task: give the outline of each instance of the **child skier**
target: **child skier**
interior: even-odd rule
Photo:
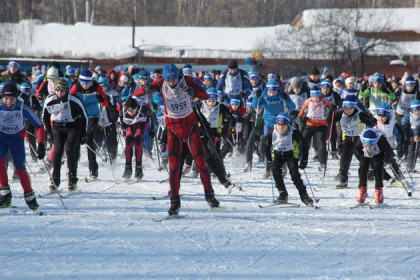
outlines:
[[[25,167],[25,156],[24,139],[25,135],[24,122],[25,119],[29,120],[37,130],[38,147],[37,150],[38,158],[42,160],[45,155],[44,136],[44,128],[40,119],[27,105],[25,105],[22,99],[18,97],[18,91],[15,82],[9,82],[4,85],[1,92],[2,100],[0,104],[0,207],[7,207],[11,205],[12,195],[8,182],[8,178],[6,170],[6,154],[10,150],[15,168],[20,180],[24,193],[25,202],[31,210],[36,210],[39,206],[31,186],[31,181]]]
[[[276,118],[276,124],[274,129],[266,135],[266,148],[265,152],[267,160],[267,165],[270,165],[277,188],[279,192],[279,196],[276,201],[276,203],[288,203],[288,193],[285,186],[282,174],[282,166],[286,163],[290,172],[291,178],[297,189],[298,189],[301,200],[305,205],[313,206],[313,201],[307,193],[306,188],[301,178],[298,168],[305,169],[308,162],[308,150],[306,142],[299,131],[290,125],[290,118],[289,114],[281,112]],[[301,146],[303,153],[300,164],[298,164],[299,151],[298,146]]]
[[[340,167],[338,175],[334,178],[341,182],[335,187],[340,188],[347,188],[348,178],[348,173],[353,154],[354,146],[358,139],[361,132],[360,123],[361,122],[369,126],[372,126],[374,121],[372,114],[367,114],[358,107],[357,97],[354,95],[348,95],[344,98],[342,106],[344,108],[339,112],[336,119],[340,122],[343,133],[343,141],[341,154],[340,161]]]
[[[383,170],[384,162],[391,163],[394,167],[396,164],[393,159],[394,153],[385,136],[381,135],[380,131],[370,128],[368,128],[362,132],[355,145],[355,154],[360,163],[358,172],[359,176],[359,195],[356,201],[361,204],[365,202],[367,195],[367,181],[369,166],[372,165],[373,167],[375,179],[375,204],[381,204],[384,202],[383,189]]]
[[[42,117],[46,130],[46,135],[52,135],[54,140],[54,146],[53,169],[51,181],[49,187],[51,191],[56,191],[60,184],[60,178],[61,162],[64,150],[66,152],[69,171],[68,176],[69,177],[68,186],[69,191],[75,191],[77,188],[77,183],[78,153],[80,144],[86,142],[85,138],[87,125],[87,115],[84,106],[79,98],[69,94],[68,83],[62,79],[58,79],[55,83],[54,87],[55,91],[55,95],[50,95],[45,101]]]
[[[125,180],[129,180],[132,174],[132,165],[133,147],[134,145],[136,163],[135,170],[135,180],[141,180],[143,176],[142,164],[143,142],[143,136],[148,126],[152,112],[149,105],[139,105],[137,101],[133,97],[129,97],[124,104],[123,109],[120,113],[122,127],[124,131],[125,139],[125,152],[126,162],[123,177]]]
[[[420,100],[416,99],[411,102],[410,109],[410,113],[404,116],[402,123],[408,150],[406,158],[407,162],[407,166],[408,172],[415,172],[415,162],[417,158],[418,151],[418,147],[420,140]]]

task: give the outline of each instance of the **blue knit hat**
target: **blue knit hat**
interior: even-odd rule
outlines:
[[[8,68],[13,67],[17,67],[20,71],[21,67],[20,64],[15,61],[10,61],[7,66]]]
[[[288,113],[282,112],[278,114],[276,118],[276,123],[281,124],[290,124],[290,115]]]
[[[408,76],[405,81],[404,84],[406,86],[414,87],[416,84],[416,82],[412,76]]]
[[[320,87],[323,88],[332,88],[332,86],[330,80],[326,79],[323,79],[321,82]]]
[[[189,64],[185,64],[183,67],[183,73],[186,74],[192,74],[193,70],[191,65]]]
[[[376,144],[379,141],[380,135],[377,134],[373,129],[369,128],[362,132],[361,136],[360,137],[363,144],[366,145],[372,146]]]
[[[109,88],[110,87],[108,81],[106,77],[100,77],[98,81],[98,82],[101,86],[103,85]]]
[[[419,110],[420,110],[420,100],[416,99],[414,99],[411,103],[410,107],[410,111]]]
[[[376,109],[376,113],[378,116],[382,116],[389,117],[391,116],[391,108],[388,103],[384,103],[384,102],[378,105]]]
[[[356,108],[358,107],[357,96],[355,95],[347,95],[344,99],[342,104],[343,108]]]
[[[218,93],[216,89],[217,88],[211,87],[206,90],[206,91],[208,95],[208,99],[215,100],[219,99],[218,98]]]
[[[266,90],[269,91],[279,91],[280,88],[278,82],[274,81],[276,80],[272,80],[268,82],[267,82],[266,86]]]
[[[382,75],[378,73],[376,74],[374,74],[372,78],[372,83],[378,83],[382,84],[384,83],[384,79]]]
[[[231,106],[232,105],[235,105],[240,106],[241,102],[241,100],[236,98],[232,98],[230,101]]]
[[[85,69],[80,73],[79,78],[79,82],[82,83],[88,84],[92,84],[92,72],[90,70],[86,69]]]
[[[211,74],[210,73],[206,73],[204,76],[204,80],[211,80],[209,81],[213,80],[213,78]]]
[[[310,97],[321,97],[322,94],[318,86],[312,86],[310,89]]]
[[[259,78],[259,76],[257,72],[250,72],[249,75],[250,80],[258,80]]]
[[[169,80],[178,79],[179,73],[178,68],[173,64],[166,64],[163,68],[163,77],[165,81]]]

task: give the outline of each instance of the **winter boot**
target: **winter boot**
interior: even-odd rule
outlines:
[[[310,196],[306,194],[307,195],[305,195],[301,197],[301,201],[306,205],[311,207],[313,206],[313,202],[312,198],[308,197]]]
[[[335,181],[340,181],[341,179],[341,173],[339,172],[334,178]]]
[[[378,189],[375,189],[375,203],[378,204],[383,204],[384,202],[383,192],[382,188]]]
[[[39,206],[36,200],[36,199],[35,195],[33,191],[30,192],[24,195],[24,196],[26,203],[31,210],[37,210]]]
[[[219,202],[215,197],[214,194],[214,190],[212,189],[210,190],[205,192],[205,198],[207,202],[211,208],[215,208],[219,207],[220,203]]]
[[[168,211],[169,216],[176,215],[178,215],[179,211],[181,206],[180,199],[179,197],[170,197],[171,205]]]
[[[126,163],[123,175],[122,174],[123,179],[128,180],[131,178],[132,174],[132,168],[131,164]]]
[[[337,160],[339,160],[340,159],[337,152],[335,151],[334,151],[331,153],[332,159]]]
[[[359,203],[364,203],[366,198],[367,198],[367,190],[365,186],[360,186],[359,189],[359,195],[357,199],[355,200]]]
[[[78,178],[74,177],[70,177],[68,183],[68,189],[71,193],[72,192],[77,190],[77,184]]]
[[[9,185],[6,186],[1,188],[0,191],[0,207],[6,207],[11,205],[12,195]]]
[[[51,180],[48,186],[51,192],[54,192],[58,190],[59,185],[54,182]]]
[[[247,172],[251,172],[252,170],[252,163],[251,162],[247,162],[245,165],[244,170],[242,171]]]
[[[392,185],[400,187],[404,187],[404,183],[403,182],[398,180],[395,178],[391,178],[388,182]]]
[[[276,198],[275,203],[281,204],[283,203],[287,203],[288,201],[288,193],[285,191],[279,191],[279,195],[277,199]]]
[[[142,166],[140,165],[136,165],[134,178],[136,178],[134,179],[138,181],[141,180],[143,177]]]

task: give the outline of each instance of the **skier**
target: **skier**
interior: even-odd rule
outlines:
[[[45,156],[45,148],[44,143],[45,132],[41,121],[37,115],[33,113],[31,109],[25,105],[22,99],[18,97],[18,90],[15,83],[11,81],[5,84],[1,92],[2,101],[0,105],[0,195],[0,207],[7,207],[11,205],[12,195],[8,182],[8,178],[6,170],[6,156],[9,150],[10,150],[15,168],[20,180],[24,193],[25,202],[31,210],[36,210],[39,206],[36,200],[35,194],[31,186],[31,181],[25,167],[25,157],[24,138],[25,134],[24,123],[25,119],[29,120],[37,130],[38,147],[37,150],[38,158],[41,159]]]
[[[358,171],[359,177],[359,195],[355,202],[360,203],[364,203],[367,197],[367,181],[369,166],[372,165],[373,167],[375,179],[375,204],[381,204],[384,202],[383,189],[383,170],[384,162],[389,163],[393,166],[398,168],[394,159],[394,153],[385,136],[383,136],[377,129],[368,128],[362,132],[355,145],[355,155],[360,162]]]
[[[220,101],[223,102],[225,101],[229,102],[231,98],[235,96],[244,99],[250,95],[252,91],[252,88],[247,72],[241,69],[238,69],[238,65],[237,61],[232,59],[228,63],[228,69],[223,72],[217,84],[216,88],[219,94]]]
[[[301,109],[303,105],[303,104],[309,97],[309,90],[306,83],[304,83],[302,79],[298,77],[294,77],[290,80],[290,84],[285,88],[287,88],[287,92],[291,99],[295,105],[295,111],[291,112],[291,122],[294,127],[299,129],[302,132],[304,128],[305,124],[303,123],[299,126],[295,121],[297,114]]]
[[[232,136],[231,141],[236,142],[237,151],[239,154],[243,154],[245,147],[244,134],[248,134],[247,131],[249,131],[251,114],[248,114],[244,106],[241,106],[241,99],[231,99],[230,103],[227,107],[236,121],[235,132]]]
[[[123,176],[124,180],[129,180],[132,175],[132,167],[133,145],[134,147],[136,164],[134,176],[137,181],[142,179],[143,175],[142,161],[143,145],[143,136],[149,124],[152,113],[149,104],[139,105],[135,98],[129,97],[124,104],[123,108],[120,112],[120,116],[123,132],[124,130],[125,142],[125,155],[126,161]]]
[[[299,130],[295,129],[290,123],[290,115],[281,111],[276,118],[276,124],[274,129],[267,134],[266,139],[266,148],[265,152],[268,166],[270,164],[276,186],[279,192],[279,196],[276,201],[276,203],[288,203],[288,193],[285,186],[282,174],[282,166],[286,163],[290,172],[291,178],[298,191],[302,202],[306,205],[313,206],[313,201],[307,193],[306,188],[301,178],[298,168],[304,169],[307,167],[308,159],[308,150],[306,142]],[[299,151],[298,146],[302,146],[303,154],[299,165],[298,163]]]
[[[90,180],[96,180],[98,176],[98,165],[96,159],[94,140],[95,134],[98,127],[98,124],[101,113],[99,108],[99,104],[103,107],[107,107],[109,103],[107,98],[100,85],[92,79],[92,72],[86,69],[84,69],[79,76],[78,82],[74,84],[70,91],[71,94],[76,95],[83,101],[88,118],[88,126],[86,134],[86,144],[88,147],[88,156],[90,175]]]
[[[407,171],[411,173],[417,171],[414,169],[416,162],[418,154],[418,147],[420,140],[420,99],[416,99],[411,102],[410,109],[410,113],[404,116],[402,121],[402,125],[406,141],[407,150],[408,150],[406,158],[407,164]]]
[[[42,119],[45,125],[46,135],[52,135],[54,142],[54,148],[53,169],[51,181],[49,187],[51,191],[56,191],[60,184],[61,179],[60,174],[62,157],[65,150],[66,153],[69,172],[68,191],[75,191],[77,188],[77,183],[78,153],[80,144],[86,143],[87,115],[85,109],[81,100],[76,96],[69,94],[69,90],[67,82],[62,79],[58,79],[54,86],[55,94],[48,97],[45,101],[42,115]]]
[[[331,119],[331,103],[322,99],[322,94],[318,86],[313,86],[310,90],[310,98],[305,101],[295,121],[300,125],[302,123],[307,123],[302,133],[305,140],[310,148],[310,144],[313,137],[317,138],[316,142],[317,144],[316,150],[317,158],[320,162],[319,171],[325,170],[326,166],[327,158],[326,142],[328,131],[328,120]]]
[[[420,93],[418,81],[415,81],[413,77],[412,76],[408,76],[405,80],[404,85],[401,89],[397,103],[395,113],[395,117],[398,123],[401,124],[401,122],[404,116],[410,113],[410,109],[411,103],[414,99],[420,99]]]
[[[378,73],[372,76],[373,87],[367,89],[359,94],[359,98],[366,107],[370,110],[372,114],[375,114],[376,108],[380,103],[385,102],[389,104],[396,100],[396,96],[394,92],[389,91],[386,87],[384,79],[381,74]]]
[[[6,73],[0,76],[0,83],[5,83],[9,81],[12,81],[16,83],[16,84],[20,84],[24,82],[29,83],[31,83],[30,82],[27,76],[23,75],[20,70],[21,70],[21,68],[20,64],[15,61],[10,61],[7,66],[8,70]]]
[[[205,192],[205,199],[212,208],[219,206],[219,201],[215,198],[208,170],[205,163],[204,150],[197,125],[197,117],[192,108],[191,99],[195,97],[201,99],[207,98],[207,94],[205,90],[198,85],[189,77],[179,77],[178,68],[173,64],[166,64],[163,69],[163,77],[151,83],[151,86],[161,90],[165,108],[165,121],[167,128],[167,148],[170,168],[169,173],[169,179],[171,198],[171,205],[168,211],[168,215],[177,215],[181,206],[179,193],[181,174],[181,165],[188,149],[190,151],[197,166]]]
[[[334,179],[340,182],[336,187],[339,188],[347,188],[348,180],[348,173],[353,154],[354,146],[358,139],[361,132],[360,126],[360,122],[361,122],[369,126],[372,126],[374,122],[373,116],[364,112],[358,107],[358,103],[356,95],[347,95],[344,99],[342,105],[343,109],[339,111],[335,120],[340,121],[343,133],[343,142],[341,152],[339,173]]]

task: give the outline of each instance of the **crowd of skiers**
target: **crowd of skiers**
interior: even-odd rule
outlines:
[[[299,170],[306,170],[309,152],[313,147],[315,157],[309,164],[319,163],[318,168],[325,178],[329,158],[340,161],[339,172],[335,178],[338,188],[347,188],[350,164],[354,153],[359,163],[359,190],[358,203],[364,203],[367,196],[367,185],[369,180],[375,179],[375,203],[383,203],[383,181],[404,186],[407,182],[402,171],[402,165],[409,174],[416,172],[416,162],[420,137],[420,95],[418,79],[405,73],[402,78],[386,79],[380,72],[368,77],[357,78],[344,73],[334,79],[326,68],[322,73],[314,66],[306,75],[284,79],[270,72],[265,79],[260,73],[243,71],[235,60],[230,60],[225,71],[194,71],[191,65],[184,65],[182,69],[170,63],[150,74],[146,69],[128,68],[126,72],[106,71],[99,66],[93,69],[76,69],[69,65],[63,72],[58,62],[53,62],[49,67],[37,66],[31,76],[24,75],[16,61],[11,61],[0,78],[1,95],[0,116],[0,207],[9,207],[12,199],[7,172],[8,162],[14,169],[14,177],[19,178],[24,192],[25,201],[31,210],[39,208],[26,168],[24,139],[26,138],[33,161],[42,160],[42,170],[50,175],[49,190],[58,192],[61,182],[61,167],[64,150],[67,156],[68,191],[77,190],[79,157],[86,145],[90,181],[99,178],[97,157],[108,158],[112,166],[117,157],[119,143],[123,148],[125,166],[121,176],[126,180],[143,178],[143,155],[151,157],[154,148],[159,163],[169,174],[170,215],[177,215],[181,206],[179,191],[181,176],[200,176],[206,200],[211,207],[219,207],[211,182],[212,173],[230,193],[235,186],[230,179],[223,162],[227,156],[241,156],[245,159],[244,172],[251,172],[254,152],[266,167],[265,178],[273,178],[279,193],[276,203],[288,203],[288,194],[283,178],[288,171],[303,203],[311,207],[314,201],[308,194]],[[393,175],[385,171],[388,165]]]

